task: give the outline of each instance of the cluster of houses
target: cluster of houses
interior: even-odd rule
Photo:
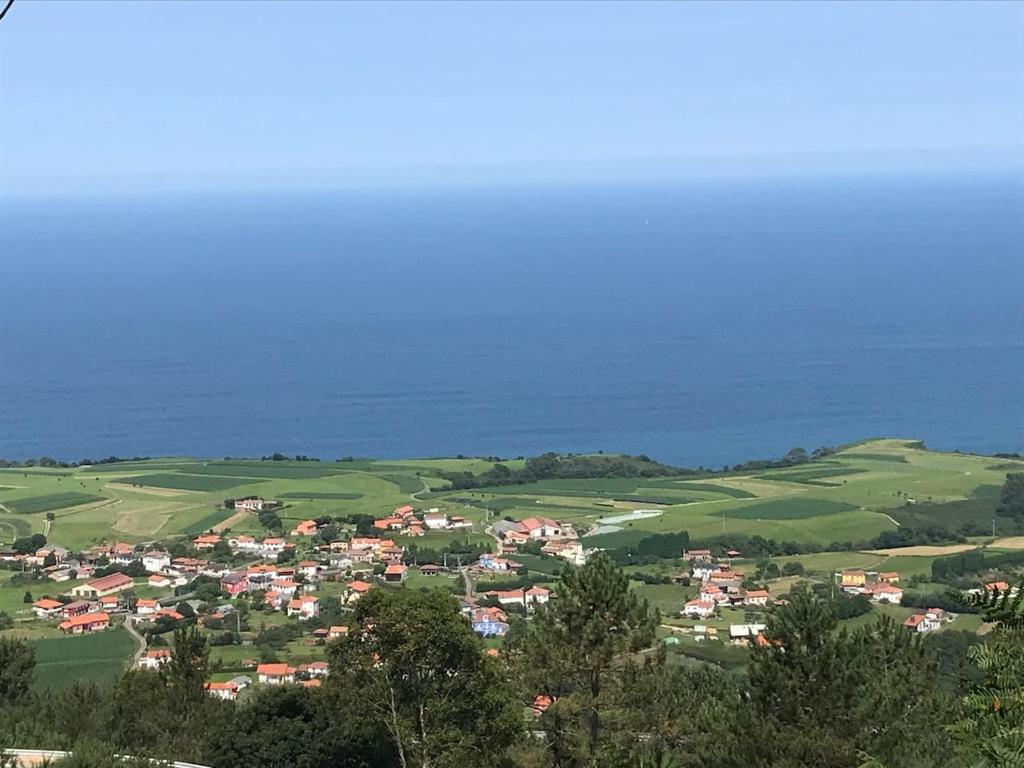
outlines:
[[[698,595],[683,606],[681,613],[685,618],[706,619],[715,616],[720,607],[766,607],[772,599],[766,590],[749,590],[744,588],[745,573],[726,562],[717,563],[710,550],[704,549],[694,549],[685,551],[683,557],[689,564],[689,578],[700,583],[700,589]],[[737,557],[739,553],[728,553],[731,557]]]
[[[839,583],[845,593],[856,595],[865,595],[875,602],[899,605],[903,597],[903,591],[899,585],[900,577],[898,572],[870,572],[859,569],[846,569],[838,573]]]
[[[562,558],[576,565],[582,565],[586,560],[587,554],[572,527],[545,517],[535,516],[519,521],[501,520],[494,523],[490,528],[500,541],[501,554],[512,554],[521,550],[523,546],[533,542],[542,543],[541,553]]]
[[[417,513],[411,505],[404,505],[395,509],[393,513],[388,517],[376,520],[373,524],[376,529],[404,536],[422,536],[431,531],[448,531],[473,528],[473,522],[459,516],[450,516],[436,508],[431,508],[422,513]]]
[[[476,598],[465,598],[460,601],[460,609],[462,614],[467,617],[476,633],[484,637],[503,637],[509,630],[507,609],[514,608],[529,612],[537,606],[548,603],[553,593],[546,588],[535,585],[527,589],[497,590],[486,591],[482,595],[483,600]],[[497,605],[482,605],[481,602],[497,603]]]

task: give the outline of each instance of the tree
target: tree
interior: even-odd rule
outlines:
[[[798,561],[790,561],[783,564],[781,572],[783,576],[791,576],[802,575],[805,570],[804,565]]]
[[[1011,473],[1007,475],[1001,494],[1000,503],[996,513],[1002,516],[1024,519],[1024,473]]]
[[[15,539],[11,547],[19,554],[30,554],[45,546],[47,542],[46,536],[37,533],[27,537],[20,537]]]
[[[753,763],[783,766],[813,765],[822,768],[843,768],[857,764],[859,750],[892,766],[942,766],[949,753],[943,734],[934,728],[946,715],[943,692],[937,682],[937,662],[928,647],[887,618],[853,633],[838,628],[834,604],[798,587],[791,593],[789,603],[768,615],[766,634],[768,645],[754,649],[749,667],[751,709],[748,724],[739,730],[748,740],[746,750],[756,757]]]
[[[22,601],[25,604],[30,604],[34,602],[33,594],[29,591],[27,589],[23,596]]]
[[[35,663],[35,657],[33,648],[28,641],[0,636],[0,706],[13,703],[17,701],[28,693],[32,682]]]
[[[568,718],[570,722],[556,729],[567,738],[553,744],[555,764],[572,762],[570,755],[578,744],[584,760],[595,762],[602,745],[602,719],[620,681],[613,663],[621,655],[640,651],[652,642],[659,617],[630,589],[627,577],[604,553],[596,553],[581,567],[563,569],[556,592],[559,599],[539,608],[534,619],[535,627],[526,639],[523,663],[526,683],[542,694],[565,699],[551,709],[550,719]]]
[[[970,598],[967,603],[983,609],[985,619],[995,624],[987,642],[974,645],[967,651],[968,659],[976,666],[981,679],[963,699],[963,714],[951,729],[960,752],[972,766],[979,768],[1021,768],[1024,764],[1024,586],[1016,589]]]
[[[349,636],[338,641],[329,649],[332,672],[327,686],[335,695],[344,690],[361,705],[363,714],[389,735],[401,768],[422,768],[490,765],[511,744],[521,729],[521,714],[496,662],[483,654],[479,640],[460,613],[453,597],[436,591],[397,591],[375,590],[357,601]]]
[[[204,695],[204,683],[207,676],[209,660],[209,647],[205,638],[195,626],[174,630],[170,661],[160,667],[160,675],[172,698],[184,708],[191,702],[202,699]]]

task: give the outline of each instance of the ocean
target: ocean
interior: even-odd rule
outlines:
[[[0,457],[137,455],[256,456],[276,451],[334,458],[349,456],[531,455],[550,450],[639,452],[679,466],[715,466],[875,436],[912,436],[937,449],[1024,451],[1024,184],[1017,175],[934,174],[572,185],[207,193],[5,200],[0,213]]]

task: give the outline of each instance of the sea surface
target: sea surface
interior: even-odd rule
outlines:
[[[546,450],[639,452],[681,466],[714,466],[874,436],[909,436],[941,449],[1024,452],[1024,185],[1018,176],[920,175],[591,185],[436,188],[5,199],[0,214],[0,457],[51,455],[69,460],[106,455],[256,456],[274,451],[333,459],[344,456],[532,455]]]

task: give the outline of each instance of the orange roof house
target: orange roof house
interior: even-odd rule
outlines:
[[[312,536],[316,534],[317,530],[317,524],[315,520],[306,520],[297,524],[291,532],[291,536]]]
[[[58,628],[63,632],[70,634],[82,634],[102,630],[109,627],[109,615],[103,611],[96,613],[91,613],[74,616],[61,623]]]

